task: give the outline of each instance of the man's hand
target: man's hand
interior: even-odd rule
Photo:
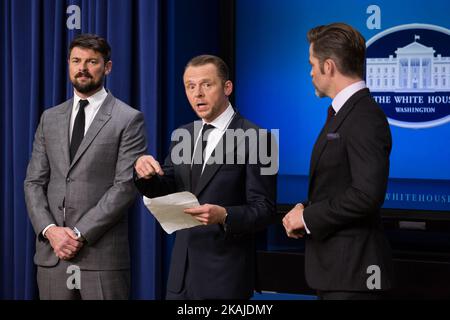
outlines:
[[[302,204],[298,204],[287,213],[283,219],[283,225],[287,233],[288,237],[297,239],[303,237],[305,228],[302,217],[303,217],[304,206]]]
[[[78,252],[82,248],[83,244],[80,240],[79,242],[76,235],[71,229],[66,227],[62,227],[52,226],[46,231],[45,235],[49,241],[55,253],[55,255],[64,260],[69,260],[73,258]]]
[[[200,222],[205,225],[223,223],[227,214],[226,209],[223,207],[217,205],[205,204],[200,206],[192,208],[186,209],[183,211],[187,214],[190,214]]]
[[[153,158],[153,157],[149,155],[146,155],[139,157],[135,164],[135,169],[137,174],[139,178],[149,179],[153,176],[157,174],[161,176],[164,174],[164,173],[158,161]]]

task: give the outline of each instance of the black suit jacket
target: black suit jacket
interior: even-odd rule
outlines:
[[[324,126],[314,146],[311,158],[308,200],[304,212],[304,221],[311,233],[306,238],[305,258],[306,262],[306,280],[312,288],[327,291],[368,291],[367,280],[373,273],[369,267],[377,265],[380,269],[381,290],[391,289],[392,283],[392,270],[390,249],[381,227],[380,210],[384,200],[389,172],[389,157],[391,149],[391,134],[385,115],[372,98],[368,89],[363,89],[352,95],[333,119]]]
[[[201,204],[209,203],[225,207],[228,214],[225,227],[219,224],[196,227],[177,231],[173,250],[167,287],[169,291],[177,293],[183,289],[187,265],[189,266],[189,279],[185,279],[195,296],[204,299],[246,299],[252,296],[255,285],[255,257],[254,232],[264,228],[276,219],[276,175],[261,175],[262,164],[250,164],[248,160],[251,154],[257,151],[254,144],[245,144],[245,164],[207,164],[195,190],[191,190],[190,171],[190,163],[174,165],[170,155],[177,143],[173,143],[163,166],[164,175],[154,177],[148,180],[142,179],[136,180],[136,184],[141,193],[149,197],[154,197],[182,191],[190,191],[194,193]],[[227,129],[260,129],[237,113]],[[194,146],[193,140],[197,136],[194,132],[194,122],[181,128],[187,130],[192,138],[191,146]]]

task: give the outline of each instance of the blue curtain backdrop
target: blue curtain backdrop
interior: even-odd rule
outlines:
[[[221,8],[221,3],[226,2],[231,3],[232,0],[164,0],[162,6],[162,10],[164,34],[161,41],[163,55],[161,61],[165,71],[161,75],[163,103],[161,110],[164,130],[160,131],[161,141],[161,162],[166,155],[170,144],[170,137],[173,130],[182,125],[198,119],[185,96],[184,85],[182,79],[185,65],[192,57],[202,54],[214,54],[223,57],[228,64],[229,62],[221,48],[221,43],[232,40],[231,35],[227,34],[220,29],[220,20],[227,16]],[[163,269],[162,278],[167,280],[174,235],[162,237],[162,251]],[[161,289],[165,292],[165,286]]]
[[[106,86],[117,97],[143,112],[145,117],[149,152],[162,160],[166,156],[171,133],[173,129],[196,118],[185,96],[182,81],[182,76],[186,62],[195,55],[207,53],[220,55],[232,68],[231,50],[224,48],[233,42],[232,34],[225,26],[234,25],[229,15],[234,0],[64,0],[2,0],[0,6],[1,27],[0,40],[1,57],[0,68],[1,129],[0,188],[0,299],[32,299],[37,297],[34,260],[34,232],[29,221],[24,203],[23,182],[31,150],[35,130],[42,111],[72,97],[72,88],[67,73],[67,47],[76,34],[88,32],[97,33],[107,38],[112,48],[113,72],[107,77]],[[131,299],[162,299],[164,295],[173,236],[166,236],[142,206],[142,200],[138,199],[130,212],[130,235],[132,279]],[[71,5],[78,5],[81,11],[81,29],[69,30],[65,24],[72,14],[66,10]]]
[[[106,87],[117,97],[145,113],[149,151],[155,155],[158,147],[157,136],[160,113],[158,107],[158,64],[159,20],[160,0],[127,1],[119,0],[91,0],[75,1],[53,0],[40,1],[30,0],[2,0],[0,5],[1,27],[0,97],[1,101],[0,182],[0,299],[32,299],[37,297],[37,292],[33,260],[35,235],[27,216],[24,200],[23,183],[32,145],[34,133],[43,110],[59,104],[72,96],[72,88],[67,73],[67,46],[77,33],[96,33],[108,39],[112,49],[113,72],[108,76]],[[161,238],[160,229],[142,207],[142,201],[137,201],[130,213],[130,240],[132,259],[132,299],[153,299],[161,297],[161,266],[160,257]],[[66,23],[71,14],[66,12],[69,5],[78,5],[81,10],[81,30],[68,30]]]

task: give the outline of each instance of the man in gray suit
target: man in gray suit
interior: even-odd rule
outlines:
[[[76,38],[70,45],[68,62],[70,79],[74,87],[74,98],[44,112],[36,132],[32,154],[24,184],[26,203],[33,227],[37,235],[34,262],[38,265],[37,280],[41,299],[128,299],[130,281],[127,208],[134,202],[136,194],[132,178],[134,160],[146,151],[146,145],[143,115],[116,98],[103,87],[104,77],[111,72],[110,47],[106,40],[95,35],[84,34]]]

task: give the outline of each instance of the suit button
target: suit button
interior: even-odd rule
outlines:
[[[68,178],[66,180],[67,183],[71,182],[71,180],[72,179]]]

